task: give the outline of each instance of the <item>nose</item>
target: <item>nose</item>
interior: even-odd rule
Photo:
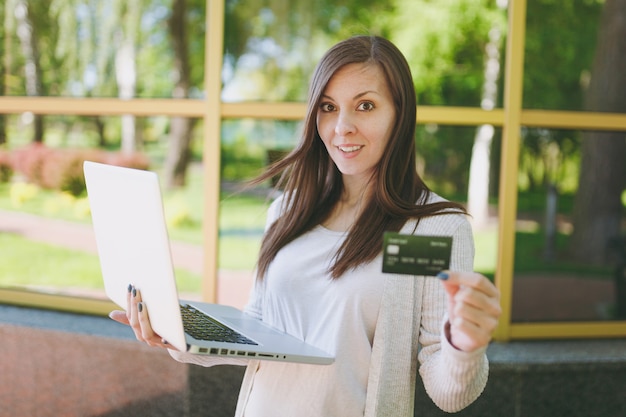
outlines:
[[[348,136],[356,131],[356,127],[350,115],[345,112],[340,112],[337,118],[336,126],[335,127],[335,131],[336,135],[341,136]]]

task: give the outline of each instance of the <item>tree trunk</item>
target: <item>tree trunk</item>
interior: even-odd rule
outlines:
[[[0,29],[0,96],[6,96],[5,83],[5,77],[7,73],[8,63],[9,59],[8,54],[8,36],[5,21],[5,11],[6,7],[3,3],[0,7],[0,24],[2,25],[2,29]],[[6,122],[7,116],[4,114],[0,114],[0,147],[7,142],[6,131]]]
[[[142,1],[130,1],[128,2],[116,2],[119,8],[119,14],[121,21],[121,26],[116,35],[118,46],[115,56],[115,67],[116,79],[118,87],[118,96],[122,99],[130,99],[136,97],[136,82],[137,78],[136,59],[136,52],[137,34],[140,28]],[[131,115],[121,115],[121,152],[127,154],[133,153],[141,148],[140,138],[136,135],[137,129],[135,116]]]
[[[98,137],[98,147],[103,148],[106,146],[105,125],[105,124],[101,117],[96,115],[93,119]]]
[[[474,226],[479,227],[483,226],[487,223],[489,216],[489,206],[490,152],[495,130],[492,125],[482,125],[477,128],[470,163],[470,170],[468,192],[468,208]],[[500,67],[499,63],[501,38],[499,29],[495,26],[490,30],[489,39],[485,49],[486,56],[485,62],[484,77],[481,105],[483,109],[490,110],[494,108],[497,100],[497,82],[500,72]]]
[[[166,187],[171,188],[183,187],[186,183],[186,173],[191,157],[190,145],[191,141],[192,120],[188,118],[178,117],[171,118],[170,127],[169,148],[166,156],[165,167],[165,179]]]
[[[169,145],[165,163],[165,183],[168,188],[181,187],[185,185],[187,168],[190,160],[190,147],[193,122],[190,118],[172,117],[170,125]],[[186,0],[174,0],[172,7],[172,14],[168,21],[168,28],[174,51],[174,65],[178,78],[173,93],[173,98],[186,98],[189,92],[190,78],[186,26]]]
[[[582,157],[578,191],[576,195],[573,217],[574,231],[570,243],[571,256],[586,263],[601,264],[606,263],[609,240],[620,234],[623,210],[621,196],[626,184],[626,134],[622,132],[604,132],[598,131],[585,133],[582,144]],[[590,111],[626,113],[626,33],[626,0],[607,0],[604,6],[592,70],[592,78],[587,92],[585,107]]]
[[[26,92],[27,96],[42,96],[41,70],[39,63],[39,53],[38,53],[36,32],[29,15],[29,2],[26,0],[17,0],[15,5],[14,14],[17,24],[17,32],[24,57],[26,88]],[[33,121],[33,142],[43,142],[44,130],[43,115],[35,115]]]
[[[135,95],[136,79],[135,56],[135,50],[131,37],[129,40],[129,34],[124,33],[122,42],[115,56],[116,78],[118,86],[118,95],[120,99],[132,99]],[[128,154],[134,153],[138,149],[135,136],[135,117],[132,115],[121,115],[121,153]]]

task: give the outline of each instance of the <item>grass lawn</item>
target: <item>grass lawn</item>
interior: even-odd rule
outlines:
[[[97,255],[67,249],[43,243],[34,242],[13,234],[0,233],[0,246],[2,250],[2,261],[0,265],[0,287],[20,287],[41,288],[51,290],[58,288],[68,288],[99,289],[103,288],[99,262]],[[190,292],[200,292],[200,277],[183,270],[176,270],[179,291]]]
[[[474,233],[475,249],[474,269],[491,278],[495,275],[497,255],[497,229],[482,232]]]

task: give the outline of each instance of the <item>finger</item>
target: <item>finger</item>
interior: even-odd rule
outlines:
[[[138,305],[141,300],[140,292],[133,286],[130,295],[130,300],[129,313],[130,317],[129,321],[130,325],[134,332],[136,337],[138,341],[143,341],[141,326],[139,320]]]
[[[130,325],[134,332],[137,340],[147,343],[149,346],[169,348],[174,348],[166,342],[166,341],[153,331],[152,327],[149,320],[149,316],[145,304],[142,300],[141,292],[133,286],[131,286],[130,296],[129,301],[130,305],[129,309],[130,315]]]
[[[469,304],[464,303],[460,303],[455,306],[454,317],[452,321],[458,325],[465,322],[470,323],[475,326],[490,334],[494,331],[498,323],[498,316],[490,314]]]
[[[469,287],[463,287],[457,293],[453,302],[449,316],[450,328],[450,340],[454,346],[465,351],[472,351],[488,344],[497,326],[499,317],[501,311],[498,300]]]
[[[109,317],[115,321],[116,321],[122,324],[129,325],[130,325],[127,314],[127,312],[122,310],[114,310],[109,313]]]
[[[137,306],[138,314],[138,319],[140,324],[142,335],[143,340],[150,346],[157,347],[170,347],[164,339],[156,333],[154,331],[151,325],[148,312],[145,303],[139,302]]]
[[[127,304],[126,313],[128,321],[130,322],[130,316],[131,298],[131,294],[133,287],[132,283],[131,285],[130,283],[127,288],[127,292],[126,299]]]
[[[498,318],[501,313],[501,309],[499,297],[491,297],[484,293],[469,287],[463,287],[458,290],[454,296],[455,305],[469,305],[486,314]]]
[[[140,302],[137,304],[138,310],[138,318],[140,325],[142,337],[150,346],[157,341],[154,340],[157,338],[152,328],[150,323],[148,314],[147,309],[144,303]],[[161,338],[158,336],[158,342],[161,343]]]
[[[459,287],[464,286],[473,288],[486,294],[491,297],[499,297],[499,291],[484,275],[474,272],[443,271],[437,275],[442,281],[446,289],[449,293],[453,291],[455,287]]]
[[[450,324],[450,333],[451,343],[457,348],[464,351],[469,352],[476,350],[487,345],[491,339],[491,332],[488,332],[471,322],[458,317]]]

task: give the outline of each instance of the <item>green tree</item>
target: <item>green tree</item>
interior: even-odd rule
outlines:
[[[129,2],[118,0],[113,4],[121,23],[115,30],[114,35],[117,45],[114,62],[117,86],[118,97],[122,99],[130,99],[136,97],[136,87],[138,74],[137,69],[137,51],[139,43],[139,31],[143,1],[138,0]],[[121,115],[121,149],[123,153],[133,153],[141,147],[140,135],[138,135],[134,115]]]
[[[405,53],[413,72],[414,81],[421,105],[436,105],[479,106],[484,77],[484,49],[489,40],[489,32],[495,25],[504,33],[505,26],[502,11],[498,9],[495,1],[479,0],[445,0],[434,2],[426,0],[396,0],[389,30],[390,36]]]
[[[578,191],[576,195],[573,220],[575,229],[570,242],[571,255],[577,259],[599,264],[606,263],[608,248],[611,238],[617,237],[622,233],[623,207],[621,196],[626,184],[626,136],[624,132],[596,132],[585,132],[582,144],[582,159]],[[626,36],[626,0],[606,0],[602,14],[589,87],[586,96],[585,105],[588,111],[626,113]]]
[[[7,75],[6,67],[8,54],[7,47],[8,42],[7,39],[5,20],[5,13],[6,7],[0,4],[0,21],[2,25],[2,30],[0,30],[0,95],[6,95],[5,86],[5,79]],[[7,142],[6,133],[6,115],[0,113],[0,147]]]
[[[527,12],[524,69],[523,100],[523,108],[557,110],[581,110],[583,106],[583,96],[588,83],[595,45],[596,34],[603,2],[599,0],[565,0],[557,2],[550,0],[528,0]],[[529,128],[522,131],[523,143],[520,168],[522,174],[528,181],[528,189],[533,190],[542,190],[550,184],[560,184],[564,179],[565,171],[561,170],[562,162],[568,159],[577,158],[580,153],[580,135],[574,132],[536,128]]]
[[[318,1],[250,0],[245,2],[237,1],[227,1],[225,23],[225,74],[224,79],[226,99],[276,101],[305,101],[309,79],[317,62],[326,49],[339,40],[351,35],[369,33],[381,34],[384,28],[382,23],[390,3],[370,0],[324,0]],[[234,88],[245,84],[246,88]]]
[[[24,68],[24,77],[26,96],[43,96],[42,75],[38,39],[38,31],[42,28],[34,24],[34,18],[35,8],[28,0],[13,0],[12,8],[14,17],[16,22],[16,32],[19,39],[21,48],[25,63]],[[42,115],[34,115],[33,122],[34,129],[32,139],[33,142],[43,142],[44,136],[44,120]]]
[[[426,0],[396,0],[387,24],[389,36],[406,55],[413,72],[414,82],[420,105],[480,106],[483,96],[485,50],[490,40],[490,32],[497,30],[505,34],[505,16],[494,0],[445,0],[434,2]],[[470,161],[475,132],[473,128],[443,126],[428,126],[418,129],[417,143],[418,152],[423,163],[425,176],[436,182],[439,188],[446,184],[445,191],[451,193],[462,192],[468,188]]]
[[[53,0],[50,7],[52,17],[57,23],[59,30],[59,39],[56,46],[55,55],[60,62],[59,73],[64,74],[66,89],[65,93],[72,96],[95,97],[114,97],[116,88],[113,68],[114,38],[113,33],[119,19],[112,11],[110,3],[93,0],[85,0],[81,2],[70,0]],[[107,144],[105,119],[96,114],[88,119],[81,117],[75,118],[82,121],[87,120],[93,123],[97,134],[99,146],[103,147]]]
[[[524,68],[523,103],[524,108],[564,110],[583,110],[583,97],[592,63],[600,15],[604,0],[528,0],[527,9]]]
[[[172,11],[168,21],[168,31],[174,54],[174,73],[176,77],[173,93],[174,98],[187,98],[191,87],[191,75],[187,29],[188,25],[187,12],[187,2],[183,0],[173,0]],[[165,182],[169,188],[185,186],[186,173],[191,154],[190,146],[194,124],[191,118],[175,117],[170,120],[170,130],[169,145],[165,165]]]

